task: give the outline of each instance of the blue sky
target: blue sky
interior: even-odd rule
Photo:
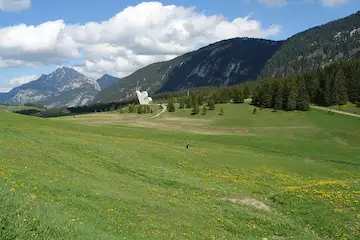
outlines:
[[[43,73],[49,73],[59,66],[73,66],[79,71],[93,78],[109,73],[118,76],[125,76],[137,69],[155,61],[166,60],[209,43],[226,38],[240,36],[260,37],[276,40],[285,39],[296,33],[317,25],[352,14],[360,9],[359,0],[253,0],[199,1],[179,0],[155,2],[145,4],[141,1],[97,0],[50,0],[0,0],[0,91],[7,91],[13,87],[32,80]],[[122,11],[129,6],[135,8]],[[169,9],[168,5],[176,5]],[[16,6],[13,1],[19,1]]]

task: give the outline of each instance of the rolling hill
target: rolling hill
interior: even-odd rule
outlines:
[[[42,119],[0,111],[1,164],[0,169],[0,239],[115,239],[167,239],[215,239],[297,239],[301,240],[338,239],[359,239],[359,191],[360,132],[359,120],[354,117],[328,114],[324,111],[290,112],[263,109],[252,115],[254,106],[246,104],[221,104],[205,115],[191,115],[191,109],[178,109],[173,113],[166,113],[159,118],[142,120],[138,113],[97,113],[52,119]],[[220,108],[224,109],[225,115],[219,116]]]

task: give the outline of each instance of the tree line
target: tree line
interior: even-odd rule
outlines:
[[[327,65],[323,68],[320,68],[307,73],[285,78],[270,79],[266,79],[253,90],[253,104],[260,107],[286,110],[288,111],[297,110],[301,110],[305,111],[309,109],[310,102],[322,106],[343,105],[349,102],[360,105],[360,61],[342,61]]]

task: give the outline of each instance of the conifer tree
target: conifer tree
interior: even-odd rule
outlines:
[[[179,107],[180,109],[184,109],[185,107],[185,103],[183,99],[181,99],[180,102],[180,106]]]
[[[231,96],[229,91],[225,88],[221,90],[220,99],[220,103],[226,103],[230,102]]]
[[[174,112],[175,110],[175,106],[172,100],[169,100],[167,107],[169,112]]]
[[[217,92],[219,91],[217,91],[213,93],[211,97],[214,101],[215,104],[221,103],[220,102]]]
[[[250,96],[250,90],[247,84],[246,84],[244,88],[243,94],[245,99],[249,98]]]
[[[331,104],[331,75],[327,74],[327,73],[325,70],[319,69],[317,71],[317,76],[319,79],[320,86],[318,91],[316,103],[320,105],[326,106],[330,106]]]
[[[260,98],[260,103],[261,107],[269,108],[272,107],[272,93],[271,84],[269,82],[265,82],[262,84]]]
[[[234,91],[234,95],[235,93],[233,101],[235,103],[244,103],[244,97],[243,93],[241,89],[236,88]]]
[[[281,110],[283,107],[283,95],[282,82],[279,80],[275,80],[273,83],[273,87],[272,106],[275,111],[277,110]]]
[[[193,106],[193,97],[191,96],[189,96],[186,101],[185,106],[186,104],[186,108],[192,108]]]
[[[110,107],[109,111],[112,112],[116,110],[115,105],[113,103]]]
[[[256,86],[256,87],[253,91],[252,101],[252,105],[259,106],[260,106],[260,99],[261,91],[260,86]]]
[[[200,111],[199,105],[197,101],[197,98],[194,98],[193,107],[192,111],[192,115],[195,115],[199,113]]]
[[[220,115],[224,115],[224,111],[222,107],[220,110],[219,116]]]
[[[283,99],[284,100],[283,105],[283,109],[287,111],[291,111],[296,109],[297,93],[297,88],[296,83],[293,78],[289,78],[289,79],[284,80]]]
[[[194,104],[194,106],[192,110],[192,115],[195,115],[199,113],[200,111],[199,105],[198,104]]]
[[[310,100],[308,92],[306,88],[305,81],[305,79],[300,76],[299,76],[297,80],[297,100],[296,105],[298,110],[305,111],[307,111],[309,108]]]
[[[331,97],[332,105],[342,105],[346,104],[347,100],[347,90],[345,87],[346,81],[344,73],[342,69],[340,67],[335,74],[335,76],[333,79],[331,90]]]
[[[138,109],[137,113],[140,114],[144,113],[144,108],[141,104],[138,108]]]
[[[207,110],[206,106],[203,106],[202,111],[202,115],[206,115],[207,111]]]
[[[208,104],[209,110],[215,110],[215,102],[213,98],[211,96],[208,101]]]

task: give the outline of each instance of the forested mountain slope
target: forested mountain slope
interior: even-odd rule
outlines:
[[[260,78],[269,77],[279,77],[290,76],[298,73],[310,71],[319,67],[322,67],[331,62],[339,60],[343,60],[360,59],[360,10],[358,12],[345,18],[330,22],[321,26],[318,26],[303,32],[297,34],[285,41],[283,45],[267,63],[261,73]]]
[[[241,38],[236,38],[218,42],[202,48],[196,51],[185,54],[169,61],[152,64],[137,71],[127,77],[121,79],[119,83],[99,93],[94,102],[103,102],[118,101],[133,97],[136,90],[146,90],[151,93],[178,90],[201,86],[224,86],[231,85],[255,79],[259,75],[265,64],[272,56],[282,44],[282,41],[275,41],[259,39]]]

